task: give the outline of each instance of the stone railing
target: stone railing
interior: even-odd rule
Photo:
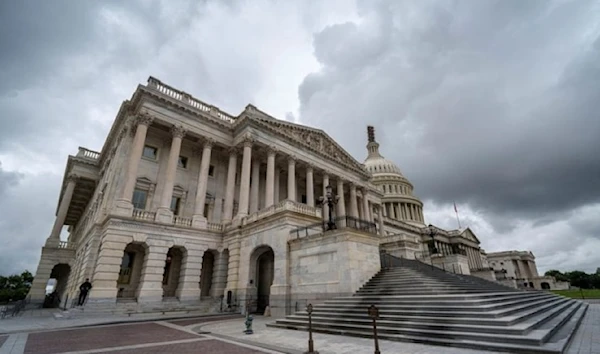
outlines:
[[[154,221],[155,217],[155,212],[148,211],[140,209],[134,209],[133,212],[132,217],[135,219]]]
[[[60,241],[58,244],[58,248],[61,249],[66,249],[73,250],[77,247],[76,246],[73,242],[64,241]]]
[[[76,157],[81,157],[94,160],[99,160],[100,156],[100,153],[95,151],[90,150],[83,147],[79,147],[78,149],[79,149],[77,154]]]
[[[174,225],[179,226],[188,227],[192,227],[192,220],[193,219],[175,215],[173,219],[173,221]]]
[[[147,87],[151,88],[165,95],[175,99],[196,109],[210,114],[224,121],[231,123],[235,122],[235,119],[230,115],[211,105],[205,103],[182,91],[178,90],[163,83],[155,78],[149,77]]]
[[[223,224],[219,223],[215,223],[209,222],[207,224],[207,229],[210,231],[222,232],[223,230]]]
[[[254,222],[283,211],[290,211],[309,216],[320,218],[322,217],[322,209],[313,207],[300,203],[288,200],[284,200],[276,204],[265,209],[263,209],[244,218],[243,224],[246,224]]]

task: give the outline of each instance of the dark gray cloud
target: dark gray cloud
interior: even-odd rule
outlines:
[[[353,123],[370,122],[377,127],[378,138],[387,157],[395,160],[415,184],[419,196],[441,202],[453,202],[469,204],[488,213],[490,217],[501,216],[497,226],[507,227],[506,217],[540,217],[567,211],[579,206],[600,201],[599,119],[600,99],[597,86],[600,81],[600,55],[596,28],[598,3],[590,1],[564,2],[533,1],[437,2],[414,3],[390,1],[362,2],[362,22],[332,25],[314,36],[315,55],[323,66],[320,71],[307,76],[299,90],[302,120],[323,126],[357,156],[365,156],[364,148],[352,142],[366,140],[364,130]]]
[[[542,270],[550,265],[594,270],[600,258],[588,251],[599,247],[598,228],[599,160],[593,155],[598,149],[598,83],[600,78],[597,17],[600,4],[592,1],[387,1],[347,0],[280,2],[270,0],[242,1],[145,0],[119,1],[0,1],[0,154],[0,237],[12,243],[0,251],[0,273],[36,269],[40,248],[52,227],[60,182],[68,154],[75,154],[79,145],[100,150],[120,104],[150,75],[236,115],[250,102],[277,117],[323,128],[359,159],[365,155],[366,125],[375,125],[384,155],[397,162],[425,202],[427,220],[450,229],[457,226],[451,203],[458,203],[463,225],[472,226],[487,250],[533,249]]]

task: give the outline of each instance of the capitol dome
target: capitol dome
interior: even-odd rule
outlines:
[[[414,225],[421,226],[425,224],[422,211],[423,204],[418,198],[413,195],[413,186],[403,174],[398,166],[392,161],[387,159],[379,153],[379,145],[375,139],[374,127],[368,125],[368,142],[367,147],[368,155],[363,164],[367,170],[372,176],[371,182],[383,193],[382,203],[384,206],[384,216],[393,219],[409,223]]]

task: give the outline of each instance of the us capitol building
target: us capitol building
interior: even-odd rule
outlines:
[[[490,266],[475,234],[470,229],[448,230],[426,225],[423,214],[423,204],[413,193],[413,186],[393,162],[384,158],[380,152],[373,127],[368,127],[367,159],[361,164],[321,130],[276,119],[250,105],[236,117],[150,77],[146,85],[139,85],[130,100],[123,102],[101,151],[96,152],[83,148],[74,156],[68,157],[53,228],[45,244],[29,296],[31,302],[43,302],[48,279],[56,279],[56,290],[63,302],[77,298],[80,284],[88,277],[93,284],[86,306],[111,307],[123,303],[148,304],[155,307],[222,306],[238,311],[262,311],[268,306],[274,316],[289,314],[296,303],[316,302],[353,293],[380,270],[380,252],[422,261],[455,273],[469,274],[522,287],[542,288],[542,281],[556,287],[553,278],[537,276],[533,255],[526,252],[525,261],[510,259],[512,274],[528,274],[529,280],[522,275],[507,277],[504,269]],[[68,225],[69,239],[61,242],[60,235],[64,225]]]

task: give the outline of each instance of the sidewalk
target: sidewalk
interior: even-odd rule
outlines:
[[[123,323],[145,321],[159,321],[175,319],[195,318],[207,316],[224,315],[229,313],[206,314],[194,313],[187,314],[173,313],[166,312],[164,315],[160,313],[140,313],[129,316],[126,314],[121,315],[109,314],[87,314],[83,311],[76,309],[65,311],[58,309],[33,309],[25,311],[17,317],[10,317],[0,320],[0,335],[13,333],[26,332],[73,327],[81,327],[94,325]]]
[[[308,348],[308,332],[265,327],[267,323],[274,322],[276,318],[254,317],[253,326],[254,334],[248,335],[243,333],[245,328],[243,319],[231,320],[189,327],[197,332],[209,331],[212,336],[231,340],[289,354],[300,354],[306,352]],[[349,354],[374,353],[374,343],[373,339],[313,333],[314,349],[321,354]],[[421,344],[380,340],[379,345],[381,353],[408,354],[496,354],[496,352],[447,347],[425,345]]]

